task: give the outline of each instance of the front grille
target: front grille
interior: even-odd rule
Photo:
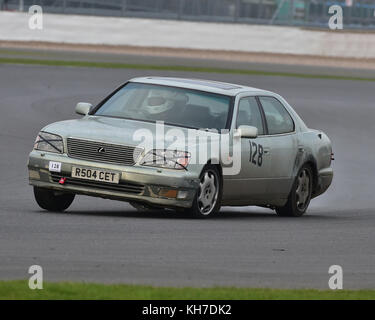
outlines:
[[[102,162],[114,163],[122,165],[134,165],[141,153],[143,149],[131,146],[119,145],[99,142],[87,140],[78,139],[74,138],[68,138],[67,140],[68,154],[70,157],[80,159]]]
[[[74,185],[78,186],[98,188],[103,189],[117,191],[134,194],[141,194],[144,190],[144,185],[131,183],[125,183],[120,181],[120,184],[115,184],[88,180],[73,178],[59,173],[55,173],[51,172],[52,181],[58,183],[61,178],[64,177],[66,178],[64,185]]]

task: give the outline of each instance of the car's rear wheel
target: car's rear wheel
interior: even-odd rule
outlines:
[[[201,218],[206,218],[215,215],[220,209],[222,194],[222,180],[219,172],[216,166],[212,165],[207,165],[203,170],[200,176],[200,182],[199,187],[194,198],[192,207],[189,209],[184,210],[189,213],[194,217]]]
[[[59,193],[55,191],[38,187],[34,187],[34,193],[35,199],[39,206],[43,209],[50,211],[56,212],[60,212],[66,210],[72,203],[75,197],[75,194],[65,193]]]
[[[298,217],[303,215],[306,211],[309,205],[311,199],[313,182],[313,178],[311,169],[309,165],[304,165],[299,171],[292,187],[292,189],[287,202],[285,206],[276,208],[276,213],[280,216]]]

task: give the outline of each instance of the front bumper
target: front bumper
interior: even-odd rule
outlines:
[[[167,207],[177,207],[188,208],[192,206],[192,202],[199,184],[199,179],[191,172],[183,170],[177,170],[149,167],[136,165],[132,166],[122,166],[113,164],[96,162],[70,158],[65,154],[58,154],[43,152],[34,150],[30,153],[28,162],[29,178],[29,183],[34,186],[65,192],[80,194],[116,200],[142,202],[156,206]],[[81,179],[76,179],[71,177],[72,165],[78,166],[117,171],[121,173],[119,184],[110,184]],[[61,162],[61,172],[58,173],[49,171],[49,161]],[[167,197],[165,190],[177,190],[176,197]],[[63,185],[58,182],[61,177],[67,178]]]

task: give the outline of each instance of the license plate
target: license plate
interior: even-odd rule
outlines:
[[[73,166],[72,169],[71,176],[74,178],[84,179],[110,183],[119,183],[120,173],[106,170],[90,168],[76,167]]]
[[[52,172],[61,172],[61,167],[62,163],[60,162],[49,161],[49,171]]]

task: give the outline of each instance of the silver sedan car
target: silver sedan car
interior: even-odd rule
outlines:
[[[145,77],[130,80],[118,88],[95,107],[88,103],[78,103],[75,110],[83,118],[53,123],[43,128],[38,135],[28,161],[29,181],[33,186],[36,201],[41,208],[51,211],[63,211],[71,205],[76,194],[126,201],[139,210],[167,208],[188,212],[194,217],[209,217],[220,211],[220,206],[260,206],[274,209],[279,216],[300,216],[304,214],[312,199],[325,192],[332,182],[333,174],[331,163],[333,156],[331,143],[326,134],[321,131],[309,129],[289,104],[280,95],[267,91],[240,85],[205,80],[161,77]]]

